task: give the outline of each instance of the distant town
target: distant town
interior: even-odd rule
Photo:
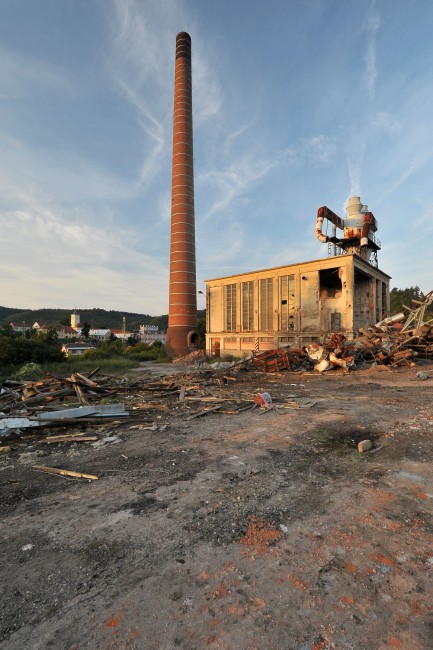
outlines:
[[[70,325],[61,324],[53,326],[42,322],[35,321],[32,325],[28,325],[24,322],[10,321],[9,326],[13,333],[25,336],[37,334],[48,334],[51,330],[61,344],[61,350],[68,357],[81,355],[89,350],[97,349],[102,342],[116,339],[131,344],[140,342],[150,345],[157,341],[165,344],[166,332],[160,330],[158,325],[140,325],[137,329],[127,328],[125,317],[120,328],[93,328],[86,322],[82,323],[80,315],[77,311],[73,310],[70,317]]]

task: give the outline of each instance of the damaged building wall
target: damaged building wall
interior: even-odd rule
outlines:
[[[376,322],[389,313],[389,276],[367,263],[356,255],[347,254],[334,257],[206,281],[207,293],[207,354],[217,356],[225,352],[238,355],[254,351],[259,352],[285,346],[298,347],[314,342],[320,342],[328,332],[341,332],[349,337],[361,327]]]

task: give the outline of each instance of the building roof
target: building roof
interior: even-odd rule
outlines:
[[[62,330],[66,333],[73,334],[75,335],[77,333],[75,328],[72,327],[68,325],[64,325],[66,326],[60,326],[59,329],[61,332]]]
[[[258,273],[264,273],[281,269],[300,266],[320,262],[328,262],[331,260],[335,260],[346,259],[352,257],[357,264],[359,263],[367,269],[371,269],[385,276],[390,279],[391,277],[380,269],[371,265],[356,254],[350,254],[346,254],[329,257],[315,259],[301,262],[297,262],[279,266],[262,269],[255,269],[231,275],[218,277],[214,278],[206,279],[205,282],[210,282],[214,281],[240,277]]]
[[[63,347],[69,349],[67,350],[78,349],[96,349],[95,345],[91,343],[77,342],[73,342],[75,343],[65,343],[64,342]]]

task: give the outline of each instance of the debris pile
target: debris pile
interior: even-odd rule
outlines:
[[[78,399],[79,403],[85,406],[89,404],[89,399],[99,399],[111,395],[113,391],[109,377],[100,377],[97,382],[91,379],[100,369],[97,368],[87,376],[80,373],[74,373],[65,378],[60,378],[50,374],[42,380],[29,382],[6,380],[0,390],[0,410],[7,413],[19,406],[26,408],[74,397]]]
[[[252,365],[264,372],[278,372],[284,370],[298,370],[300,369],[307,370],[311,368],[311,363],[309,363],[307,355],[303,349],[282,348],[264,352],[251,358]]]
[[[284,348],[267,351],[244,360],[243,364],[251,364],[256,368],[264,372],[279,372],[285,370],[306,371],[313,369],[318,372],[340,369],[345,373],[357,366],[367,363],[371,364],[395,366],[407,365],[413,366],[418,359],[433,359],[433,318],[426,312],[433,302],[433,290],[421,301],[413,300],[415,306],[411,308],[404,306],[408,313],[404,325],[405,315],[401,313],[388,318],[368,328],[361,328],[356,338],[349,340],[341,333],[331,333],[323,344],[312,343],[300,349]]]
[[[173,360],[173,364],[188,364],[186,365],[195,364],[200,364],[208,360],[205,351],[200,349],[201,350],[196,350],[183,357],[179,357]]]

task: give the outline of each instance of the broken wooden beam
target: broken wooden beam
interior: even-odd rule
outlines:
[[[63,476],[77,478],[83,478],[91,480],[97,480],[100,478],[95,475],[85,473],[72,471],[50,467],[42,466],[38,465],[34,465],[30,469],[37,471]]]
[[[204,416],[212,412],[219,410],[221,407],[221,405],[216,405],[215,407],[197,412],[190,416],[185,419],[187,420],[191,420],[199,417]]]

